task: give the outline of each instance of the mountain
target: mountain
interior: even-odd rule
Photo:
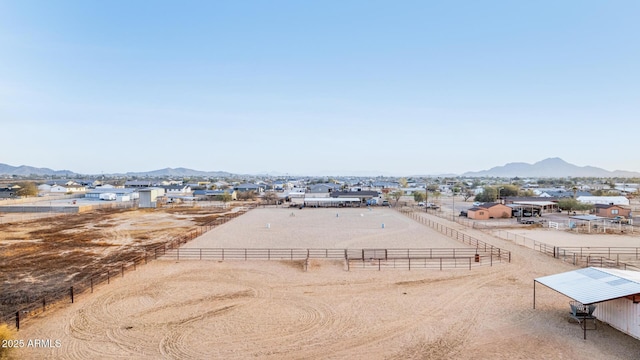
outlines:
[[[584,166],[582,167],[568,163],[560,158],[550,158],[531,164],[519,162],[513,163],[509,163],[503,166],[498,166],[487,170],[475,172],[466,172],[461,176],[476,177],[573,177],[640,177],[640,173],[620,170],[610,171],[601,168],[590,166]]]
[[[47,168],[39,168],[28,166],[23,165],[15,167],[5,164],[0,164],[0,174],[7,175],[28,176],[32,175],[41,176],[51,175],[64,176],[73,176],[77,174],[69,170],[54,170]]]
[[[219,171],[201,171],[184,168],[167,168],[146,172],[129,172],[125,174],[127,176],[150,177],[196,177],[200,176],[205,177],[231,177],[235,174]],[[37,168],[23,165],[17,167],[0,163],[0,175],[5,175],[28,176],[32,175],[41,176],[50,176],[54,175],[59,176],[77,177],[79,174],[69,170],[54,170],[47,168]],[[109,174],[112,175],[122,175],[124,174]]]
[[[157,170],[145,172],[128,172],[124,175],[130,176],[147,177],[167,177],[165,176],[174,177],[230,177],[235,175],[227,172],[217,171],[203,171],[195,170],[184,168],[165,168]]]

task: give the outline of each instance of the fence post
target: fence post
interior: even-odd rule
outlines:
[[[124,263],[122,263],[121,266],[121,277],[124,277]]]
[[[177,253],[177,261],[179,261],[179,253],[180,249],[178,246],[177,250],[176,255]]]
[[[15,319],[16,323],[16,328],[18,332],[20,328],[20,312],[18,311],[16,311],[16,315]]]
[[[110,282],[110,270],[107,270],[107,281],[109,285]]]
[[[381,269],[381,265],[380,267],[381,261],[381,259],[378,259],[378,269],[380,272]]]
[[[43,295],[42,304],[43,308],[43,312],[45,312],[46,308],[46,301],[44,296]]]
[[[90,279],[91,293],[93,293],[93,277],[92,275]]]
[[[74,293],[73,286],[71,286],[70,289],[70,293],[71,303],[74,303]]]

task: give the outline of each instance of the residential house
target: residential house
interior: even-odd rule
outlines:
[[[114,194],[117,201],[129,201],[134,200],[139,198],[138,189],[132,188],[120,188],[96,187],[98,188],[88,190],[85,196],[86,199],[97,200],[102,200],[101,195],[108,194]]]
[[[493,218],[512,218],[512,211],[511,207],[498,203],[485,203],[475,207],[470,208],[467,212],[467,217],[471,219],[480,220],[487,220]]]
[[[55,185],[50,188],[50,192],[53,193],[72,193],[85,192],[86,190],[85,186],[79,185]]]
[[[341,186],[337,184],[327,183],[323,183],[321,184],[316,184],[309,186],[308,190],[307,192],[315,195],[320,194],[328,194],[334,191],[340,191]]]
[[[192,191],[191,187],[187,185],[161,185],[159,187],[164,189],[167,196],[176,195],[189,195],[193,192]]]
[[[264,185],[260,185],[248,183],[244,183],[235,186],[234,189],[235,190],[239,192],[244,192],[253,191],[257,194],[259,194],[265,191],[265,187]]]
[[[226,193],[230,195],[233,201],[237,200],[237,192],[232,189],[227,190],[194,190],[193,195],[197,198],[203,199],[220,201],[222,200],[222,196]]]
[[[595,204],[595,215],[598,216],[610,218],[613,218],[617,216],[623,216],[626,218],[631,218],[631,209],[619,205],[609,204]]]
[[[148,180],[128,180],[124,184],[126,188],[147,188],[152,186],[152,182]]]

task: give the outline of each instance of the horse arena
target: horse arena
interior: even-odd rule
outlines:
[[[74,304],[61,304],[41,315],[28,318],[18,334],[18,339],[49,339],[61,346],[17,349],[16,356],[22,359],[85,359],[90,358],[259,359],[557,359],[638,359],[640,342],[604,324],[584,341],[578,326],[567,321],[569,299],[549,289],[538,290],[536,309],[532,309],[533,278],[575,269],[572,265],[481,231],[433,217],[437,221],[512,253],[511,261],[473,268],[398,270],[346,270],[344,259],[281,260],[208,260],[177,258],[167,255],[77,298]],[[447,248],[464,250],[471,247],[389,208],[317,209],[258,208],[220,226],[185,244],[182,249],[389,249]]]

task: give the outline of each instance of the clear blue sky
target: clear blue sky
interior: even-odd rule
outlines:
[[[481,170],[511,162],[533,162],[556,156],[576,165],[640,171],[640,1],[370,1],[56,1],[0,0],[0,163],[64,169],[90,174],[153,170],[168,167],[240,173],[349,174],[363,171],[396,175],[455,173]]]

